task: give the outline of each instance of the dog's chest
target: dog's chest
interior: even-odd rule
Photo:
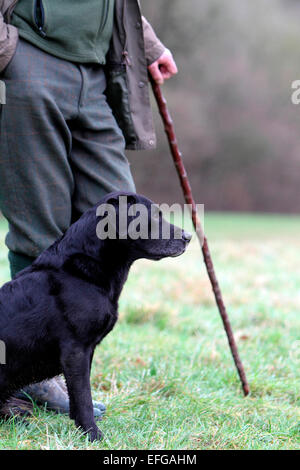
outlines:
[[[106,297],[97,295],[98,296],[89,296],[86,300],[86,302],[79,302],[76,308],[71,310],[67,316],[67,320],[71,331],[74,331],[77,337],[80,337],[83,342],[95,345],[99,343],[113,328],[118,318],[118,307],[116,303],[112,302]]]

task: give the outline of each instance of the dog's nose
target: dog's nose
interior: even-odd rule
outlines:
[[[190,232],[183,231],[182,238],[186,243],[189,243],[192,237],[192,234],[188,233]]]

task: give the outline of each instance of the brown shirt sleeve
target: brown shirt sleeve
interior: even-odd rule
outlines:
[[[152,27],[146,19],[142,17],[143,22],[143,26],[145,46],[145,52],[148,65],[150,65],[158,59],[162,54],[166,48],[162,43],[157,37]]]

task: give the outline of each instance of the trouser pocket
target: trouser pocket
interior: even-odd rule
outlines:
[[[129,96],[127,80],[127,75],[126,66],[122,64],[110,64],[106,67],[107,87],[105,93],[106,94],[108,103],[113,111],[114,116],[125,137],[127,144],[134,144],[136,141],[136,135],[131,115]]]

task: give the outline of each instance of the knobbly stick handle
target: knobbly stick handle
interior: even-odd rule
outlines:
[[[216,275],[207,240],[203,232],[202,226],[197,213],[196,203],[193,197],[191,188],[187,174],[184,165],[181,153],[178,146],[174,125],[167,107],[167,103],[161,91],[161,87],[150,78],[150,80],[159,111],[163,121],[171,152],[180,181],[186,203],[190,205],[193,224],[202,249],[203,256],[207,271],[212,287],[219,312],[221,316],[226,333],[233,358],[242,384],[244,395],[247,396],[250,390],[242,362],[241,361],[230,322],[223,299],[220,287]]]

